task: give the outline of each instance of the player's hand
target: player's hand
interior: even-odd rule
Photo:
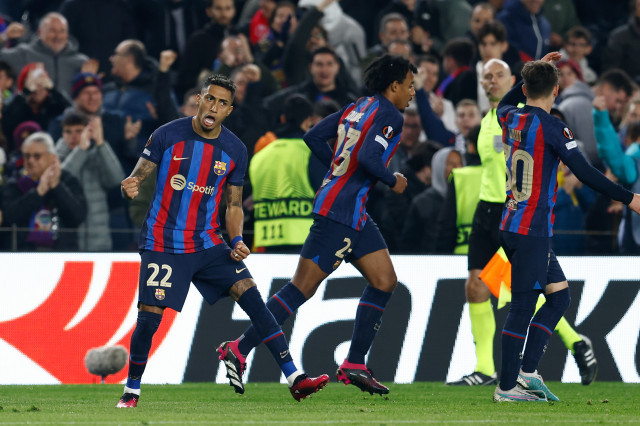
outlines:
[[[640,214],[640,194],[635,193],[632,201],[629,205],[629,208],[633,210],[635,212],[639,214]]]
[[[562,57],[562,55],[558,52],[548,52],[541,60],[545,62],[552,63],[559,61]]]
[[[396,177],[396,181],[395,185],[391,188],[393,192],[399,194],[403,193],[407,186],[407,180],[405,176],[401,173],[397,172],[393,173]]]
[[[124,196],[129,199],[133,199],[139,194],[139,190],[140,184],[138,177],[128,177],[121,182],[121,191]]]
[[[258,82],[261,78],[261,71],[259,67],[257,65],[253,64],[248,64],[241,68],[243,73],[247,78],[250,82]]]
[[[241,240],[242,241],[238,241],[232,250],[230,256],[233,260],[237,261],[241,261],[245,259],[249,256],[250,252],[249,248],[245,245],[245,243]]]

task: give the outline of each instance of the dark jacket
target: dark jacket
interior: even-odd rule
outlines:
[[[551,34],[551,25],[541,12],[534,16],[528,12],[520,0],[507,0],[502,10],[496,17],[507,27],[508,42],[519,50],[522,60],[540,59],[549,51],[549,38]]]
[[[637,83],[640,82],[640,20],[634,16],[631,16],[627,24],[617,28],[612,33],[608,40],[607,48],[604,51],[604,59],[603,64],[605,68],[620,68],[627,72]]]
[[[18,232],[18,251],[29,251],[45,249],[54,249],[58,251],[78,251],[78,238],[76,232],[64,232],[64,230],[75,229],[85,220],[87,212],[86,200],[80,182],[67,171],[62,170],[59,184],[43,196],[39,195],[36,190],[37,184],[25,175],[18,180],[12,179],[3,187],[3,209],[4,217],[3,224],[7,226],[15,225],[20,228],[30,228],[35,214],[45,205],[51,212],[51,223],[53,232],[52,246],[47,244],[40,244],[31,238],[34,233],[28,231]]]

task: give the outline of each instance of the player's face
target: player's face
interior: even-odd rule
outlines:
[[[501,62],[495,61],[491,61],[484,66],[483,70],[483,74],[481,82],[483,88],[489,99],[493,101],[499,101],[510,90],[513,84],[513,79],[509,68]]]
[[[42,25],[38,31],[38,34],[43,43],[56,53],[60,52],[66,45],[68,41],[68,31],[67,24],[62,20],[56,17],[49,17]]]
[[[509,45],[505,42],[501,42],[496,39],[495,35],[491,34],[487,34],[478,44],[478,48],[480,56],[483,62],[485,62],[491,59],[502,59],[503,54],[507,49]]]
[[[473,10],[472,15],[470,21],[470,29],[472,33],[476,36],[480,28],[487,22],[494,18],[493,12],[489,9],[480,6],[476,6]]]
[[[47,150],[45,144],[34,141],[25,146],[22,147],[22,153],[24,161],[24,168],[27,175],[36,180],[40,178],[51,162],[51,155]]]
[[[222,87],[214,85],[210,85],[206,91],[197,95],[196,100],[198,104],[198,113],[196,118],[201,130],[205,133],[213,132],[219,128],[224,120],[226,119],[233,109],[232,104],[232,97],[230,91]]]
[[[397,98],[394,104],[402,113],[408,107],[410,102],[415,95],[414,80],[413,71],[409,70],[403,82],[398,84]]]
[[[232,21],[235,16],[235,8],[233,0],[214,0],[211,7],[207,8],[207,14],[218,24],[226,27],[230,26]]]
[[[100,109],[102,102],[102,93],[100,89],[96,86],[88,86],[83,89],[79,93],[75,100],[76,105],[83,111],[89,114],[95,114]]]
[[[79,145],[81,138],[82,133],[85,127],[81,125],[70,125],[63,127],[62,135],[65,142],[70,149],[74,149],[75,147]]]
[[[481,119],[479,111],[476,105],[461,105],[456,108],[456,117],[455,121],[456,125],[463,136],[466,137],[470,129],[474,126],[480,123]]]

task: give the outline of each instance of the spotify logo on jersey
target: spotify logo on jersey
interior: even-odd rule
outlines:
[[[182,190],[185,188],[186,184],[186,178],[180,174],[176,174],[171,178],[170,183],[171,187],[175,190]]]

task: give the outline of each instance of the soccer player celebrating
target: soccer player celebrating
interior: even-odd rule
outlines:
[[[241,205],[243,184],[248,160],[245,145],[221,123],[231,114],[235,85],[227,77],[212,75],[206,79],[196,99],[198,111],[196,116],[178,119],[160,127],[151,135],[139,160],[130,176],[122,181],[122,193],[131,200],[137,196],[142,182],[159,166],[155,192],[140,233],[141,264],[139,278],[139,309],[137,323],[131,339],[128,378],[117,407],[136,407],[139,398],[141,377],[146,365],[153,337],[161,321],[164,309],[168,307],[177,311],[181,311],[192,281],[208,303],[212,304],[222,297],[230,295],[250,317],[259,340],[267,345],[288,381],[292,395],[298,401],[324,387],[329,381],[327,374],[312,379],[299,371],[292,360],[284,334],[265,305],[243,260],[251,253],[242,240],[243,214]],[[218,211],[223,192],[226,198],[226,225],[232,248],[225,243],[219,232]]]
[[[515,79],[506,63],[499,59],[490,59],[483,67],[481,83],[487,94],[491,108],[482,120],[477,149],[481,159],[481,175],[479,199],[473,218],[471,233],[469,237],[468,266],[469,275],[465,283],[465,292],[468,304],[477,362],[474,372],[447,384],[457,386],[467,386],[490,385],[497,383],[493,354],[494,335],[496,326],[489,288],[479,277],[482,270],[500,246],[499,228],[506,196],[505,191],[505,165],[504,146],[502,142],[502,129],[497,118],[497,107],[500,101],[513,86]],[[588,339],[582,338],[563,317],[555,328],[568,350],[572,350],[581,374],[583,384],[589,384],[594,380],[597,370],[597,363]]]
[[[381,316],[396,284],[397,279],[386,244],[376,224],[368,215],[365,207],[369,191],[379,179],[397,193],[402,193],[408,183],[401,173],[391,173],[386,166],[398,146],[403,122],[402,113],[414,95],[413,74],[418,71],[407,59],[386,55],[373,62],[365,71],[364,81],[368,89],[376,95],[361,98],[324,119],[305,134],[304,139],[312,151],[330,169],[314,199],[314,222],[302,249],[298,265],[292,280],[266,303],[280,325],[300,306],[313,296],[320,284],[345,260],[353,264],[368,282],[358,305],[351,344],[347,358],[338,368],[337,378],[345,384],[353,384],[365,392],[387,394],[389,389],[377,381],[372,372],[365,364],[365,359],[381,323]],[[258,331],[253,325],[235,341],[222,343],[219,352],[230,376],[241,376],[244,370],[246,356],[260,341]],[[337,137],[332,150],[327,141]]]
[[[640,213],[640,195],[633,193],[610,181],[588,163],[579,150],[571,130],[562,122],[549,114],[559,89],[557,68],[552,63],[562,57],[555,51],[546,55],[542,60],[529,62],[522,69],[523,80],[504,96],[498,107],[498,116],[503,129],[507,177],[507,197],[500,224],[502,245],[512,266],[512,302],[502,333],[502,368],[500,382],[494,391],[493,401],[541,401],[558,399],[546,386],[536,370],[551,334],[570,303],[568,283],[550,245],[553,225],[553,209],[556,197],[558,164],[561,159],[582,182],[606,195],[627,205],[636,213]],[[543,291],[547,300],[534,315],[537,298]],[[518,109],[517,104],[526,100],[526,105]]]

